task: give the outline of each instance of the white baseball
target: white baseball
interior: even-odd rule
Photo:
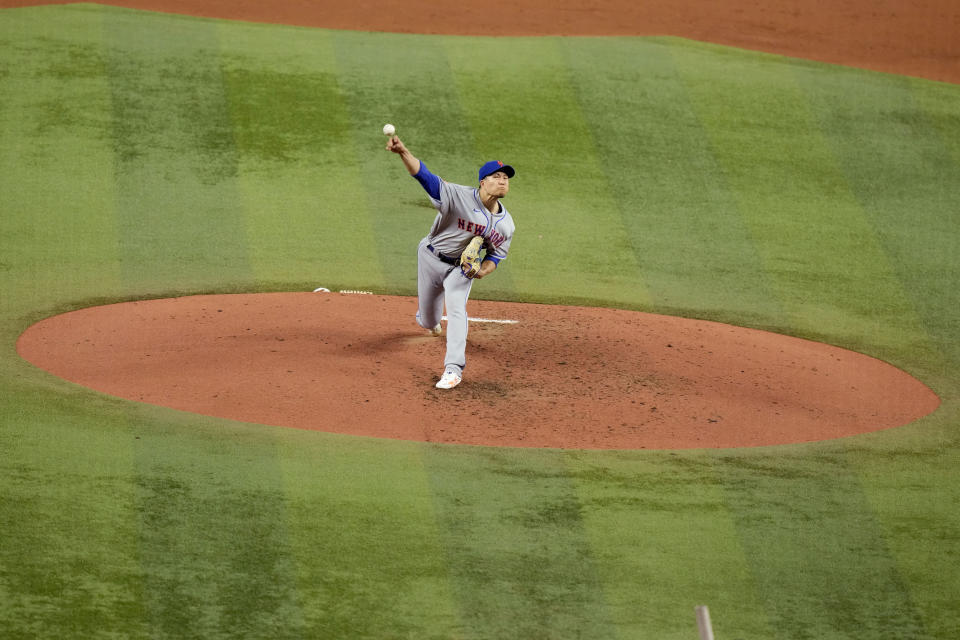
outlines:
[[[383,127],[383,134],[387,136],[393,136],[396,130],[393,124],[385,124]]]

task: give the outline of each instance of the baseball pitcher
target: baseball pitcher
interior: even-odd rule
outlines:
[[[465,355],[468,326],[466,308],[473,281],[490,275],[507,255],[515,229],[512,217],[500,201],[509,191],[509,181],[516,173],[512,167],[499,161],[486,162],[478,172],[479,183],[476,188],[447,182],[430,172],[424,163],[410,153],[398,136],[392,134],[385,148],[399,155],[408,171],[424,188],[438,212],[428,235],[420,241],[418,252],[418,307],[416,322],[436,335],[442,335],[441,319],[445,304],[447,317],[446,351],[443,374],[435,387],[449,390],[461,383],[466,362]],[[485,251],[483,258],[479,256],[481,248]]]

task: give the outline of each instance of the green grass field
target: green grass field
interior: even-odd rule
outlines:
[[[695,639],[694,605],[709,604],[718,639],[952,639],[960,637],[960,313],[960,87],[664,38],[473,38],[355,33],[195,19],[87,5],[0,10],[0,637],[9,638]],[[883,358],[928,383],[944,401],[938,412],[903,428],[818,444],[737,450],[591,452],[442,446],[341,436],[229,422],[106,397],[38,371],[15,354],[16,337],[41,317],[98,303],[209,292],[298,291],[321,286],[414,294],[416,245],[434,215],[420,188],[384,148],[380,127],[388,120],[435,172],[452,181],[469,183],[481,161],[497,156],[518,168],[508,203],[519,227],[508,262],[474,289],[474,298],[610,306],[718,320],[820,340]]]

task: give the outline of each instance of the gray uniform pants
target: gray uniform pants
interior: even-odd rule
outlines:
[[[473,280],[464,276],[459,267],[444,262],[427,248],[428,239],[424,238],[420,243],[418,250],[418,296],[419,308],[417,314],[417,323],[428,330],[440,323],[445,304],[447,319],[446,335],[447,347],[444,363],[446,369],[454,369],[461,372],[465,366],[465,352],[468,329],[468,323],[466,307]]]

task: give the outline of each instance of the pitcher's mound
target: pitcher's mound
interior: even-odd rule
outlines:
[[[134,302],[90,308],[50,318],[30,327],[18,340],[18,353],[33,364],[63,378],[107,394],[182,410],[250,422],[383,438],[496,446],[606,449],[736,447],[817,441],[904,425],[935,410],[940,401],[930,389],[901,370],[873,358],[828,345],[723,324],[619,310],[470,301],[470,317],[518,321],[514,324],[471,322],[464,382],[452,391],[433,388],[442,370],[445,339],[432,337],[414,323],[415,298],[327,293],[285,293],[203,296]]]

